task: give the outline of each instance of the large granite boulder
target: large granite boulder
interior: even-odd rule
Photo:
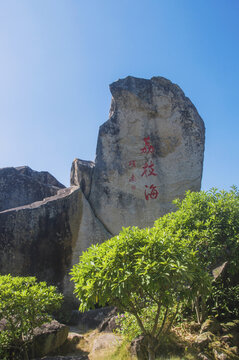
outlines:
[[[49,172],[45,171],[37,172],[26,166],[25,166],[15,168],[13,167],[4,168],[0,169],[0,211],[32,203],[36,201],[40,201],[47,197],[57,194],[58,190],[66,187],[56,180]]]
[[[103,223],[110,233],[117,234],[123,226],[151,226],[157,218],[173,210],[172,200],[176,198],[183,198],[187,190],[200,191],[203,164],[205,131],[204,124],[195,107],[178,86],[161,77],[154,77],[150,80],[128,77],[110,84],[112,96],[112,101],[109,120],[100,127],[97,148],[95,165],[90,182],[89,201],[96,216]]]
[[[25,275],[36,275],[39,280],[46,280],[48,283],[58,285],[67,298],[72,298],[73,286],[69,280],[69,272],[73,265],[79,261],[79,255],[92,244],[101,242],[118,233],[122,227],[135,225],[140,227],[151,226],[157,218],[168,212],[173,210],[172,199],[183,198],[186,190],[200,191],[203,161],[205,131],[203,122],[194,106],[178,86],[161,77],[155,77],[150,80],[128,77],[110,85],[112,100],[109,119],[100,127],[95,162],[74,159],[71,171],[71,187],[66,189],[49,174],[45,172],[35,172],[28,167],[0,169],[0,274]]]

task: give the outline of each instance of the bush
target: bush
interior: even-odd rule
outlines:
[[[62,295],[57,293],[55,286],[49,286],[44,282],[38,283],[34,277],[13,277],[9,275],[4,276],[0,276],[0,319],[4,319],[5,323],[6,323],[4,331],[0,331],[0,356],[15,359],[24,357],[27,358],[27,344],[32,338],[34,328],[41,325],[51,319],[50,314],[61,306]]]
[[[201,264],[211,275],[214,269],[226,264],[224,272],[214,281],[211,294],[207,299],[207,312],[215,316],[224,317],[237,316],[235,310],[239,308],[239,298],[238,294],[239,276],[239,194],[237,188],[233,187],[229,192],[213,189],[208,192],[187,192],[185,199],[181,200],[175,200],[174,202],[178,208],[176,212],[168,214],[156,221],[154,226],[161,231],[165,231],[168,235],[177,237],[183,241],[187,240],[191,248],[198,252]],[[202,305],[206,299],[201,291],[200,301]],[[197,319],[203,321],[202,314]]]
[[[203,284],[207,287],[209,283],[207,273],[199,266],[196,252],[189,247],[188,241],[175,236],[169,236],[166,232],[156,228],[148,229],[139,229],[134,227],[125,229],[117,236],[100,245],[93,245],[81,256],[79,264],[75,265],[71,273],[75,286],[75,293],[81,302],[80,307],[81,311],[91,308],[97,302],[102,306],[109,304],[115,305],[125,312],[132,314],[135,318],[138,326],[147,339],[149,358],[153,359],[155,355],[161,335],[169,330],[181,303],[186,299],[192,299]],[[146,313],[149,308],[156,309],[151,314],[150,325]]]

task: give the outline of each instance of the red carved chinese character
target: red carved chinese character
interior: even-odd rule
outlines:
[[[153,175],[153,176],[157,176],[157,174],[155,174],[154,165],[152,161],[151,160],[151,164],[145,163],[145,165],[143,167],[144,170],[142,174],[140,175],[142,176],[146,175],[146,177]]]
[[[152,153],[154,152],[154,148],[150,143],[150,138],[149,136],[145,138],[144,137],[144,141],[145,145],[144,148],[141,148],[141,153]]]
[[[135,190],[136,188],[135,184],[134,186],[133,184],[131,187],[132,190]]]
[[[159,193],[155,186],[153,184],[150,186],[151,192],[146,192],[146,189],[145,192],[145,199],[148,200],[150,199],[148,198],[155,199],[158,197]],[[149,186],[145,185],[146,188],[149,188],[147,187]]]
[[[136,167],[136,161],[135,160],[131,160],[131,162],[130,160],[128,166],[131,167]]]
[[[136,180],[136,178],[134,174],[132,174],[131,178],[130,176],[129,182],[135,182]]]

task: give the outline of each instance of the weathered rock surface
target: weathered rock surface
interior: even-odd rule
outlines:
[[[77,159],[75,159],[72,164],[70,178],[70,182],[71,186],[79,186],[86,197],[87,199],[90,193],[92,176],[94,167],[95,166],[94,162]]]
[[[113,309],[112,307],[104,307],[102,308],[86,311],[83,313],[79,311],[75,310],[74,311],[72,315],[72,317],[69,322],[72,326],[73,324],[75,326],[73,327],[82,333],[85,333],[90,330],[95,329],[103,323],[105,319],[109,317]]]
[[[119,312],[117,308],[115,307],[114,307],[107,316],[103,320],[100,324],[98,328],[99,332],[105,331],[106,332],[112,332],[121,326],[119,324],[118,325],[116,319],[118,318],[118,314]]]
[[[199,191],[201,184],[205,133],[204,124],[195,107],[178,86],[161,77],[154,77],[150,80],[128,77],[110,85],[112,96],[112,101],[109,120],[100,127],[97,148],[95,166],[93,172],[91,188],[89,200],[95,214],[112,234],[117,234],[123,226],[129,226],[136,225],[142,227],[153,225],[155,219],[174,209],[171,201],[176,198],[183,198],[186,190]]]
[[[14,167],[4,168],[0,169],[0,211],[21,206],[42,200],[47,197],[52,196],[57,194],[58,190],[65,187],[60,183],[49,173],[45,171],[39,172],[35,171],[30,168],[26,166],[21,167],[13,168]]]
[[[29,358],[37,357],[41,357],[46,355],[54,351],[64,344],[67,338],[69,330],[67,326],[63,324],[61,324],[55,320],[54,320],[49,323],[44,324],[38,328],[34,329],[33,340],[32,344],[30,344],[29,349]]]
[[[33,204],[4,211],[0,213],[0,273],[5,274],[20,275],[24,276],[29,275],[35,275],[39,280],[43,280],[56,285],[63,291],[66,297],[72,298],[73,284],[70,283],[68,273],[74,263],[78,262],[78,258],[82,251],[87,249],[91,244],[105,240],[109,235],[100,222],[95,217],[85,197],[78,186],[66,189],[59,190],[57,195],[47,198],[42,201],[33,203]]]

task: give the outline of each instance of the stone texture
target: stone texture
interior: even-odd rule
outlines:
[[[81,333],[85,333],[89,331],[90,330],[95,329],[103,323],[106,318],[108,318],[112,311],[112,307],[104,307],[102,308],[85,311],[84,313],[75,310],[73,315],[69,323],[74,325],[74,329],[81,332]]]
[[[117,324],[116,320],[118,317],[119,310],[115,307],[114,307],[107,316],[103,320],[100,324],[98,328],[99,332],[105,331],[106,332],[113,332],[118,328],[120,328],[120,326],[121,325]]]
[[[67,338],[69,330],[67,326],[59,323],[55,319],[49,323],[44,324],[38,328],[34,329],[33,341],[30,345],[29,350],[29,358],[37,357],[41,357],[46,355],[54,351],[64,344]]]
[[[43,184],[54,186],[58,188],[64,188],[66,187],[62,184],[53,176],[48,172],[46,171],[36,171],[27,166],[21,166],[15,168],[19,173],[20,174],[30,177]]]
[[[202,173],[205,131],[204,124],[195,107],[178,86],[161,77],[155,77],[150,80],[128,77],[110,85],[112,96],[112,101],[109,120],[100,127],[97,148],[95,166],[93,172],[91,188],[89,200],[95,214],[105,226],[111,234],[117,234],[123,226],[129,226],[136,225],[142,227],[151,226],[157,218],[168,212],[173,210],[172,200],[176,198],[183,198],[186,190],[200,191]]]
[[[71,186],[79,186],[86,197],[87,199],[90,193],[92,176],[94,167],[95,166],[94,162],[77,159],[75,159],[72,164],[70,178],[70,182]]]
[[[24,276],[29,275],[34,275],[39,279],[58,286],[64,293],[66,298],[72,299],[73,285],[69,280],[69,272],[73,264],[79,261],[79,256],[83,250],[86,250],[91,244],[105,240],[109,235],[100,222],[95,217],[85,197],[78,186],[66,189],[59,190],[57,195],[47,198],[42,201],[25,206],[0,212],[0,273],[5,274],[20,275]]]
[[[47,197],[52,196],[57,194],[58,190],[65,187],[60,183],[49,173],[45,171],[39,172],[35,171],[30,168],[26,166],[14,168],[13,167],[5,168],[0,169],[0,211],[32,203],[36,201],[40,201]]]

